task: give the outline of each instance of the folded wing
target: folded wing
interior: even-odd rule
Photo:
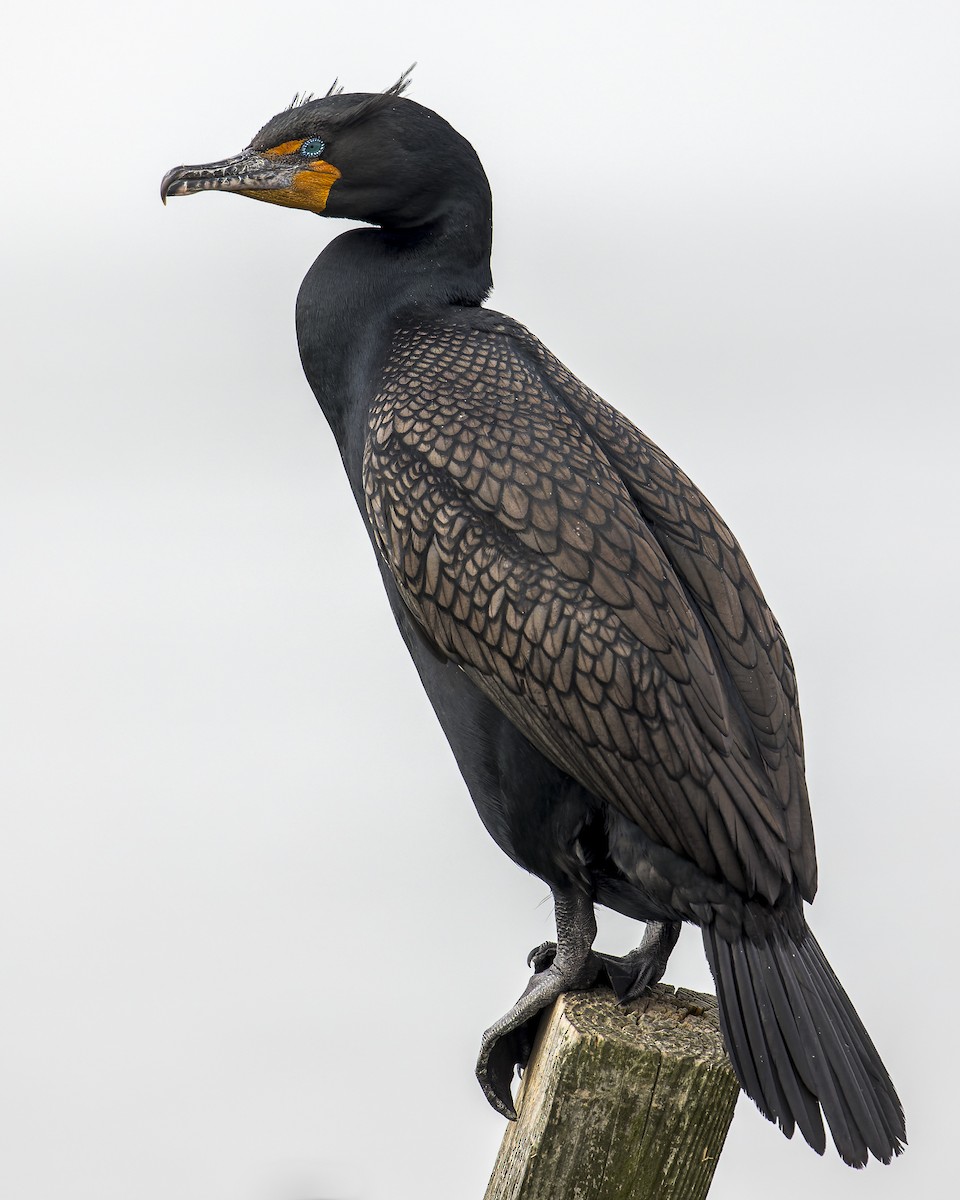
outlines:
[[[525,329],[491,313],[471,325],[428,324],[398,333],[371,416],[364,458],[364,493],[375,536],[407,606],[438,650],[458,664],[530,741],[583,785],[635,822],[651,840],[691,860],[705,873],[773,903],[793,885],[813,896],[813,844],[803,779],[802,748],[790,657],[743,554],[719,517],[676,466],[628,422],[576,380]]]

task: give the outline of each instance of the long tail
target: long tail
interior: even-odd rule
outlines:
[[[806,927],[797,941],[780,932],[761,945],[744,939],[731,942],[720,937],[712,927],[703,927],[704,945],[718,991],[721,1028],[732,1064],[743,1088],[769,1120],[777,1122],[788,1138],[798,1126],[805,1140],[821,1155],[826,1147],[821,1108],[841,1158],[853,1167],[865,1166],[869,1152],[885,1164],[902,1151],[906,1141],[904,1117],[900,1101],[876,1049],[812,933]]]

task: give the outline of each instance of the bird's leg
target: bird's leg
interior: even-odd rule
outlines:
[[[619,1002],[623,1004],[637,998],[646,990],[662,978],[670,955],[677,942],[681,928],[681,922],[651,922],[647,926],[641,945],[625,956],[621,957],[600,953],[603,970]],[[545,942],[533,949],[528,957],[528,963],[538,971],[544,970],[553,960],[556,953],[556,944]]]
[[[540,1013],[565,991],[588,988],[594,983],[602,967],[600,957],[591,949],[597,931],[592,901],[580,891],[553,889],[558,942],[547,966],[535,971],[524,992],[513,1008],[484,1033],[476,1069],[477,1077],[491,1105],[510,1120],[516,1118],[511,1089],[515,1067],[525,1067],[530,1055]]]
[[[639,997],[643,992],[662,978],[670,955],[677,942],[681,928],[681,922],[648,922],[641,945],[625,956],[600,955],[606,975],[619,1003],[624,1004]]]

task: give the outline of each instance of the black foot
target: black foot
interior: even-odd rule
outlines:
[[[515,1068],[523,1069],[529,1060],[541,1013],[563,992],[589,988],[603,969],[600,959],[591,949],[596,932],[592,901],[586,895],[571,888],[553,891],[559,944],[546,943],[532,951],[528,960],[536,969],[524,992],[512,1009],[484,1033],[476,1069],[477,1078],[491,1105],[506,1118],[517,1119],[512,1094],[512,1084]]]
[[[602,966],[601,978],[609,983],[619,1003],[624,1004],[636,999],[663,977],[669,957],[677,941],[681,927],[679,922],[649,922],[642,944],[627,955],[622,957],[598,953]],[[556,943],[545,942],[530,951],[526,962],[539,972],[550,966],[556,956]]]
[[[625,956],[600,955],[603,961],[604,973],[614,993],[619,1004],[626,1004],[638,998],[650,987],[662,978],[664,968],[646,957],[639,959],[634,957],[635,951]]]
[[[579,968],[565,972],[554,962],[531,978],[523,994],[513,1008],[484,1033],[476,1068],[477,1078],[490,1104],[505,1117],[515,1121],[517,1115],[513,1101],[512,1086],[515,1069],[525,1069],[530,1057],[541,1014],[563,992],[590,988],[602,971],[601,957],[591,952]]]
[[[619,1003],[624,1004],[636,999],[662,978],[670,955],[678,939],[681,928],[680,922],[649,922],[641,946],[624,956],[600,955],[606,975]]]

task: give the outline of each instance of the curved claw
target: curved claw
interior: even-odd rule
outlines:
[[[528,967],[532,967],[536,972],[540,972],[551,966],[557,954],[557,946],[555,942],[545,941],[531,950],[528,955],[526,961]]]

